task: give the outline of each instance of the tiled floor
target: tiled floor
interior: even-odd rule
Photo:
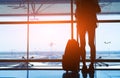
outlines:
[[[66,72],[62,70],[28,70],[30,71],[24,70],[0,70],[0,78],[120,78],[120,70],[95,70],[94,73],[82,73],[81,70],[78,74],[74,73],[70,73],[66,74]]]

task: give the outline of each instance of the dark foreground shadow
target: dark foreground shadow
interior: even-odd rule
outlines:
[[[95,78],[95,70],[91,71],[93,72],[89,72],[89,77],[91,78]]]
[[[79,73],[73,72],[66,72],[65,74],[64,72],[62,78],[80,78],[80,77]]]
[[[62,78],[80,78],[82,76],[82,78],[95,78],[95,71],[94,67],[92,68],[90,68],[85,70],[81,70],[79,74],[79,72],[67,72],[63,73],[63,74]],[[81,73],[81,76],[80,75]]]
[[[95,73],[95,70],[89,70],[86,72],[80,72],[82,73],[82,77],[84,78],[96,78],[94,77]],[[90,77],[88,77],[88,76],[89,76]]]

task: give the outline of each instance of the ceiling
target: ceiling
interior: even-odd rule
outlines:
[[[71,11],[70,8],[70,0],[30,0],[29,3],[29,14],[38,15],[69,15]],[[28,11],[28,9],[27,0],[0,0],[0,16],[14,16],[27,15]],[[102,10],[101,14],[120,14],[120,0],[99,0],[99,4]],[[75,10],[75,4],[74,6],[74,12]]]

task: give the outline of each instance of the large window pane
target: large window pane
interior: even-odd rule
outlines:
[[[120,51],[119,45],[120,47],[120,40],[119,42],[120,38],[119,36],[120,32],[119,30],[120,28],[120,23],[99,23],[99,25],[97,29],[96,38],[96,44],[97,48],[96,46],[98,52],[97,56],[102,56],[104,58],[120,59],[119,55]],[[102,52],[99,52],[100,51]],[[100,55],[101,54],[103,55]]]
[[[26,54],[26,43],[27,45],[26,36],[26,25],[18,25],[12,24],[14,25],[10,25],[6,24],[8,25],[0,25],[0,59],[21,59],[23,55],[24,57]]]
[[[61,58],[61,54],[60,56],[59,54],[63,53],[68,39],[70,39],[70,34],[71,36],[70,31],[71,31],[70,28],[70,24],[58,24],[60,25],[56,24],[42,24],[38,25],[30,25],[30,52],[31,52],[35,53],[40,54],[34,58],[43,58],[44,56],[44,59],[54,59]],[[60,52],[62,53],[59,53]]]

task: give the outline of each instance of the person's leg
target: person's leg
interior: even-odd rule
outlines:
[[[85,47],[86,43],[85,40],[86,42],[85,37],[86,32],[84,28],[78,27],[77,26],[79,36],[80,38],[80,43],[81,53],[80,53],[82,57],[83,65],[84,66],[86,66],[86,52]]]
[[[91,61],[91,65],[93,65],[96,57],[96,52],[95,39],[95,28],[88,30],[88,38],[90,49],[90,50],[91,58],[90,56]]]

